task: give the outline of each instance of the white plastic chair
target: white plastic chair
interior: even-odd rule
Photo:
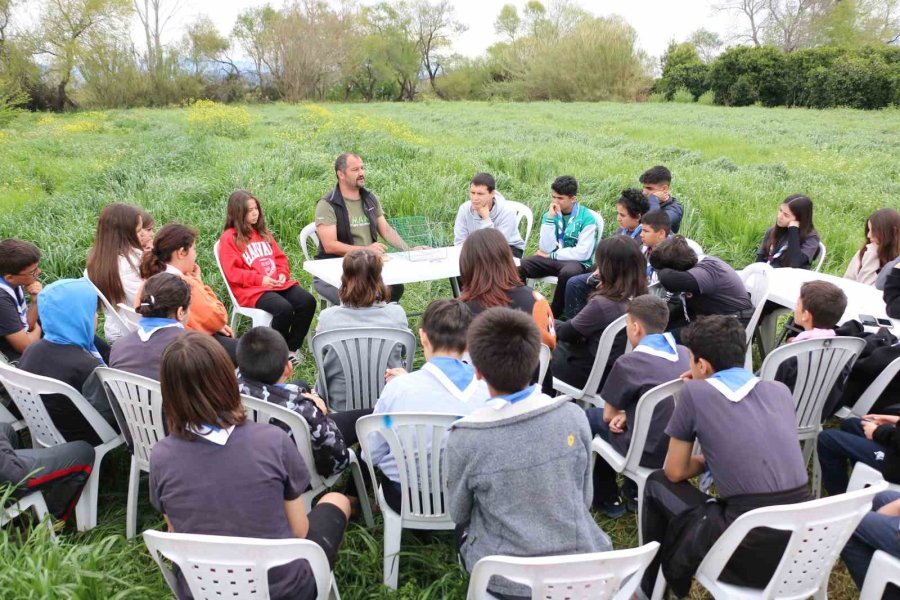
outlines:
[[[872,407],[887,387],[896,377],[900,376],[900,357],[897,357],[890,363],[882,371],[857,400],[852,408],[842,407],[835,415],[843,419],[853,417],[861,418],[870,412]]]
[[[539,357],[539,373],[538,382],[543,382],[544,379],[549,368],[552,353],[548,345],[542,343],[541,345]]]
[[[554,390],[572,399],[596,406],[602,407],[604,403],[600,397],[598,388],[611,353],[616,337],[623,332],[626,326],[626,315],[622,315],[606,327],[601,336],[593,365],[590,373],[585,384],[582,388],[577,388],[554,376],[552,384]],[[630,346],[626,343],[626,353],[630,351]]]
[[[42,522],[46,519],[46,524],[49,529],[51,540],[56,538],[53,524],[53,520],[41,491],[34,491],[18,499],[11,497],[6,501],[10,504],[4,507],[0,505],[0,526],[5,525],[30,509],[33,509],[38,520]]]
[[[528,206],[520,202],[509,200],[505,200],[505,204],[514,212],[516,219],[516,230],[520,228],[522,220],[524,220],[526,225],[526,229],[523,237],[526,247],[531,234],[534,218],[532,209]]]
[[[94,288],[103,305],[104,309],[105,318],[112,319],[123,333],[135,331],[137,327],[130,323],[115,309],[111,303],[94,283],[89,278],[87,268],[83,272],[83,276]]]
[[[416,348],[416,340],[411,331],[391,328],[371,327],[360,327],[351,329],[337,329],[316,334],[311,341],[311,348],[316,364],[319,379],[327,399],[328,382],[324,376],[324,360],[326,352],[335,354],[339,360],[346,383],[346,410],[369,408],[373,407],[385,384],[384,375],[394,348],[399,345],[404,349],[404,369],[411,372]]]
[[[232,305],[232,314],[230,322],[230,326],[232,330],[236,330],[238,318],[241,314],[251,319],[253,327],[264,326],[270,326],[273,316],[269,313],[260,309],[244,307],[239,305],[235,298],[224,272],[219,255],[219,240],[214,244],[213,251],[218,269],[223,280]]]
[[[172,592],[177,596],[178,589],[176,576],[162,560],[161,556],[177,564],[195,600],[219,600],[223,597],[262,600],[270,599],[267,573],[272,568],[298,560],[306,560],[309,564],[316,582],[317,600],[341,599],[325,553],[317,543],[303,539],[265,539],[161,532],[148,530],[143,532],[143,539],[151,555],[156,562]]]
[[[875,484],[879,484],[885,481],[881,472],[862,462],[857,462],[854,466],[848,485],[848,491],[855,491]],[[900,484],[888,483],[888,490],[900,492]]]
[[[550,297],[554,294],[554,289],[558,282],[558,278],[555,276],[547,276],[539,278],[530,278],[526,280],[526,285],[533,288],[535,283],[548,283],[551,287]],[[604,219],[599,213],[591,209],[588,209],[595,219],[598,227],[598,241],[603,238],[604,228]],[[593,252],[591,258],[593,260]]]
[[[865,346],[865,340],[853,337],[835,337],[831,338],[805,340],[784,345],[772,351],[765,359],[760,370],[761,380],[775,381],[778,368],[788,360],[795,358],[797,365],[796,381],[792,393],[794,399],[798,436],[803,446],[805,461],[813,460],[813,475],[812,490],[818,496],[820,492],[821,472],[816,449],[816,440],[822,429],[823,408],[828,396],[844,369],[852,366],[859,354]]]
[[[151,451],[158,441],[166,437],[162,408],[162,397],[160,385],[157,381],[131,373],[106,367],[98,367],[95,372],[103,385],[119,425],[131,453],[126,518],[126,537],[130,540],[135,536],[137,525],[137,505],[140,486],[140,474],[144,472],[149,473],[149,464]]]
[[[284,407],[242,394],[241,399],[246,410],[248,420],[259,423],[270,423],[272,419],[285,424],[289,429],[310,475],[310,487],[302,496],[307,514],[312,508],[314,499],[327,489],[335,485],[342,476],[343,471],[326,478],[321,476],[316,469],[308,424],[300,415]],[[358,459],[354,451],[348,447],[349,459],[349,469],[359,495],[360,506],[367,526],[372,527],[374,523],[370,504]]]
[[[671,398],[675,402],[683,384],[680,378],[657,386],[644,393],[639,400],[635,412],[635,422],[628,425],[633,430],[628,451],[624,457],[616,451],[610,443],[595,435],[591,444],[592,458],[595,452],[616,471],[631,479],[637,486],[638,508],[637,512],[638,528],[638,544],[642,543],[642,529],[641,525],[644,491],[647,479],[657,468],[643,467],[640,463],[644,453],[655,409],[663,402]]]
[[[5,365],[0,364],[0,380],[23,416],[28,426],[34,448],[50,447],[62,444],[67,441],[53,423],[41,399],[41,395],[60,394],[66,397],[82,415],[101,440],[101,444],[94,447],[95,457],[93,468],[76,506],[75,511],[78,529],[83,532],[96,526],[97,519],[98,485],[102,460],[109,451],[123,444],[123,440],[89,402],[76,390],[67,384],[51,378],[40,376]]]
[[[0,402],[0,423],[10,423],[15,431],[19,431],[25,428],[26,426],[24,419],[17,419],[9,409]],[[9,363],[0,361],[0,364],[8,365]]]
[[[384,519],[384,584],[395,591],[398,585],[399,555],[402,529],[447,530],[455,527],[446,507],[447,483],[447,471],[442,459],[447,430],[460,416],[447,414],[423,413],[390,413],[365,416],[357,421],[356,428],[363,455],[373,483],[377,482],[374,465],[370,455],[371,442],[370,435],[380,436],[385,440],[396,463],[399,474],[402,499],[401,514],[394,512],[387,503],[381,487],[376,490],[376,497]],[[441,451],[433,452],[434,439],[440,440]]]
[[[859,600],[881,600],[890,582],[900,588],[900,559],[894,557],[883,551],[879,550],[874,553],[869,565],[861,592]]]
[[[707,554],[696,573],[696,580],[717,599],[740,600],[760,599],[799,600],[812,597],[822,600],[826,598],[828,579],[833,566],[844,546],[865,514],[871,510],[873,496],[885,488],[883,484],[862,490],[797,504],[761,508],[745,513],[732,523]],[[790,532],[791,536],[775,573],[764,590],[736,586],[719,581],[721,573],[739,545],[750,531],[761,526]]]
[[[826,248],[825,244],[820,241],[819,243],[818,250],[814,258],[816,262],[814,270],[816,272],[820,272],[826,257]]]
[[[659,542],[652,542],[637,548],[594,553],[540,557],[487,556],[479,560],[472,571],[468,589],[467,600],[489,600],[494,598],[487,589],[491,577],[496,576],[531,587],[531,600],[570,600],[574,599],[609,600],[627,600],[631,598],[659,547]]]
[[[751,299],[751,303],[754,308],[753,314],[746,327],[747,348],[745,362],[745,368],[752,371],[752,343],[754,334],[758,324],[769,293],[771,266],[765,263],[753,263],[738,272]]]
[[[306,261],[312,260],[315,256],[310,254],[309,248],[310,242],[317,250],[319,245],[319,240],[316,231],[316,225],[314,222],[305,225],[298,235],[298,242],[302,252]],[[312,290],[319,299],[320,310],[326,308],[332,305],[328,299],[319,296],[315,289]]]
[[[684,238],[687,244],[694,252],[698,258],[704,257],[704,252],[700,244],[693,240],[688,238]]]
[[[130,331],[136,331],[139,327],[139,323],[142,316],[133,308],[124,303],[118,303],[119,314],[129,323]]]

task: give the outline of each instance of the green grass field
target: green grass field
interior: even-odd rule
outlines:
[[[368,186],[380,196],[390,216],[424,215],[450,230],[457,206],[465,199],[468,180],[478,170],[492,171],[504,196],[529,204],[539,214],[548,202],[549,184],[556,175],[570,174],[579,178],[582,202],[604,214],[607,235],[615,228],[614,201],[621,189],[637,185],[637,176],[650,165],[665,164],[674,172],[673,190],[688,208],[682,232],[738,268],[751,261],[762,233],[773,221],[780,201],[791,192],[808,193],[816,203],[816,224],[829,251],[825,271],[839,274],[862,241],[866,216],[878,208],[898,205],[900,174],[896,143],[900,136],[900,111],[811,111],[796,109],[729,108],[671,104],[496,104],[423,102],[414,104],[268,106],[116,111],[64,115],[24,115],[0,132],[0,237],[19,237],[35,242],[43,249],[44,282],[81,275],[101,206],[119,200],[147,207],[159,224],[178,220],[199,229],[198,255],[206,279],[223,299],[227,297],[212,258],[212,246],[221,231],[226,197],[238,186],[254,192],[301,282],[308,285],[297,240],[298,231],[311,220],[316,199],[333,185],[332,160],[342,151],[354,151],[366,159]],[[0,598],[154,598],[167,596],[167,588],[141,545],[123,542],[128,456],[119,451],[104,463],[99,528],[88,534],[66,534],[58,547],[38,539],[19,544],[16,529],[0,531]],[[398,594],[381,587],[381,530],[351,525],[339,558],[337,575],[343,598],[463,598],[468,580],[455,561],[450,537],[426,542],[404,535]],[[403,301],[408,312],[421,311],[431,298],[450,295],[446,281],[411,286]],[[633,516],[613,521],[598,519],[620,548],[637,543]],[[831,598],[852,598],[857,594],[842,566],[832,575]],[[144,490],[140,528],[159,527],[162,521],[147,503]],[[312,361],[308,358],[299,375],[312,379]]]

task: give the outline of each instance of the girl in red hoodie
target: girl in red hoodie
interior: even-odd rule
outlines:
[[[316,305],[314,297],[290,278],[290,270],[287,258],[266,226],[261,206],[257,198],[245,190],[236,190],[228,198],[226,223],[219,241],[219,257],[228,283],[238,303],[244,307],[261,309],[274,315],[271,326],[283,336],[292,351],[299,350],[315,315]]]

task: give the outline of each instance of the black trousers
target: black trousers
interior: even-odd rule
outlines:
[[[587,268],[577,261],[561,261],[541,256],[531,256],[521,261],[519,269],[520,276],[524,282],[527,278],[539,278],[549,276],[556,276],[558,281],[556,286],[551,304],[552,313],[559,319],[564,315],[566,284],[571,277],[587,272]]]
[[[270,313],[274,316],[270,326],[281,334],[291,351],[296,350],[300,348],[308,332],[316,311],[316,302],[314,297],[297,284],[285,290],[265,292],[258,300],[255,307]]]
[[[16,490],[15,495],[20,497],[34,491],[42,491],[50,513],[57,519],[66,520],[70,515],[92,470],[95,456],[94,448],[85,441],[70,442],[48,448],[34,449],[19,449],[19,439],[12,426],[7,423],[0,423],[0,436],[8,440],[18,461],[22,463],[26,472],[30,474]],[[7,483],[17,484],[21,482],[8,480],[9,474],[0,473],[0,483]]]
[[[225,350],[234,366],[237,367],[236,348],[237,350],[238,339],[234,337],[230,337],[219,333],[212,334],[214,338]]]

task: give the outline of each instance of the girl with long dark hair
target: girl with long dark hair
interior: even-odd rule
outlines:
[[[875,284],[881,271],[885,265],[900,256],[900,213],[893,209],[885,209],[877,210],[869,216],[865,228],[865,241],[853,258],[844,273],[844,277],[869,285]]]
[[[806,195],[794,194],[787,197],[780,206],[775,225],[768,229],[757,251],[756,261],[769,263],[774,268],[785,267],[802,268],[809,269],[819,250],[820,237],[813,224],[813,203]]]

